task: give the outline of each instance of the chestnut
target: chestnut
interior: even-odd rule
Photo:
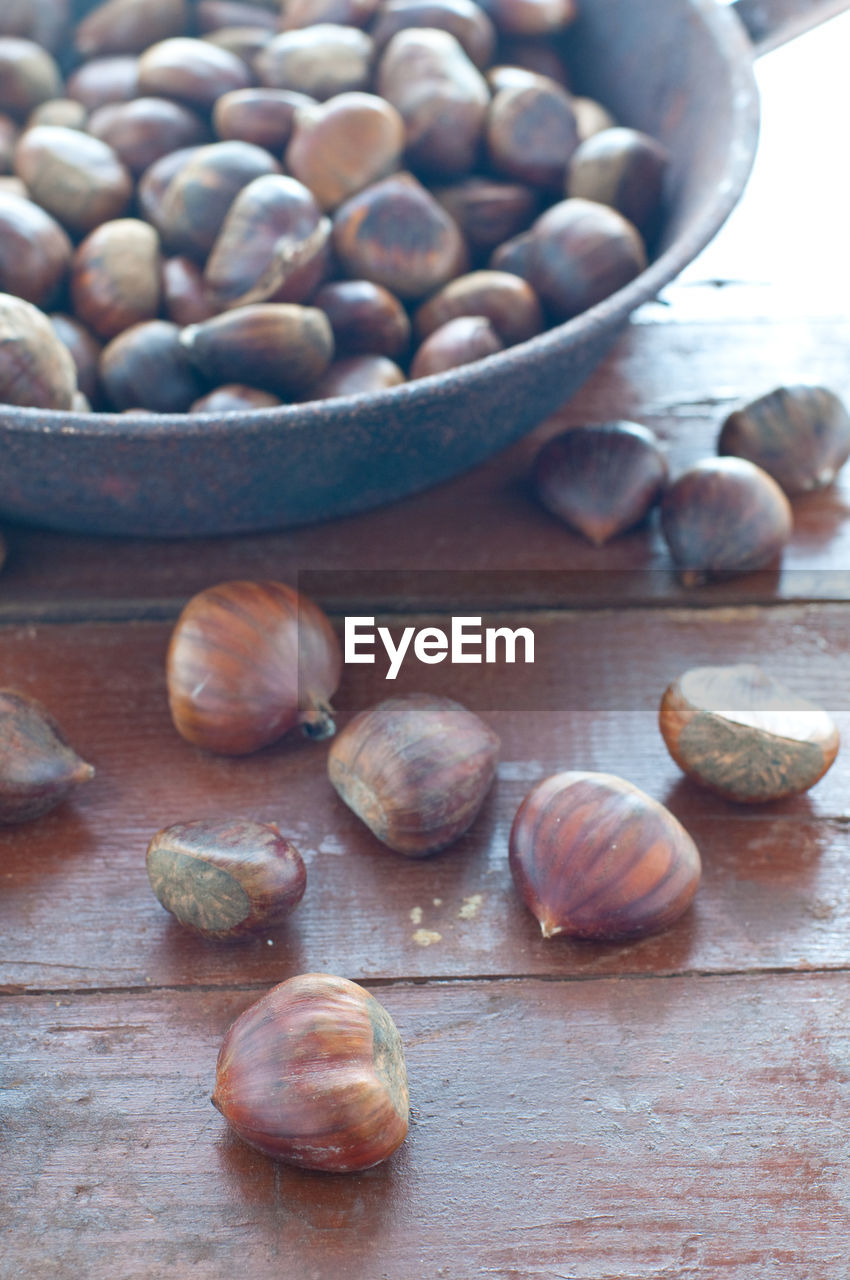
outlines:
[[[310,189],[324,210],[332,210],[345,199],[398,169],[405,144],[405,127],[402,118],[391,104],[372,94],[350,92],[337,95],[326,102],[300,108],[296,111],[290,140],[285,155],[286,169]]]
[[[73,251],[70,239],[56,220],[31,200],[8,193],[0,193],[0,290],[15,295],[43,308],[51,304],[64,280],[70,264]]]
[[[312,298],[311,304],[325,312],[333,330],[336,353],[343,355],[370,354],[397,357],[406,351],[410,340],[411,326],[407,313],[398,298],[380,285],[364,280],[344,280],[325,283]]]
[[[88,112],[81,102],[71,98],[55,98],[42,103],[31,112],[26,122],[26,129],[41,125],[52,125],[80,130],[87,129]]]
[[[202,413],[214,413],[245,412],[260,409],[280,406],[282,402],[279,398],[271,394],[246,385],[236,384],[225,384],[204,395],[190,406],[189,412],[193,414]]]
[[[41,103],[62,96],[62,80],[58,65],[49,52],[30,40],[6,36],[0,38],[0,111],[8,113],[17,119],[24,119]]]
[[[47,316],[28,301],[6,294],[0,294],[0,403],[47,409],[70,410],[77,387],[76,368],[71,354],[56,334]]]
[[[275,1159],[306,1168],[339,1173],[366,1169],[388,1158],[404,1140],[408,1129],[409,1096],[403,1050],[398,1030],[384,1007],[359,985],[329,974],[304,974],[281,983],[243,1013],[228,1031],[217,1059],[215,1090],[211,1099],[233,1130],[249,1144]]]
[[[15,150],[19,134],[19,128],[15,121],[8,115],[0,114],[0,174],[7,175],[12,173]]]
[[[99,372],[103,389],[112,407],[117,410],[144,410],[161,413],[183,413],[198,398],[203,389],[203,383],[189,361],[180,340],[181,332],[176,325],[162,320],[152,320],[136,324],[123,331],[106,346],[102,352]]]
[[[578,10],[577,0],[486,0],[485,9],[490,15],[501,33],[522,36],[544,36],[562,31],[574,21]]]
[[[141,97],[131,102],[106,104],[92,113],[88,123],[88,131],[111,147],[130,171],[137,176],[163,156],[181,149],[203,144],[208,141],[208,130],[205,123],[197,113],[178,103],[162,98]]]
[[[570,771],[557,774],[537,784],[524,799],[514,819],[509,842],[509,865],[519,896],[539,921],[544,939],[560,934],[583,939],[614,940],[637,937],[666,928],[682,915],[694,897],[701,875],[701,857],[691,837],[666,808],[624,779],[604,773]]]
[[[253,26],[221,28],[204,35],[203,40],[237,57],[248,66],[252,68],[258,54],[267,46],[274,37],[274,33],[266,29]]]
[[[437,852],[457,840],[472,824],[494,779],[500,743],[498,737],[479,717],[449,698],[420,694],[391,698],[356,716],[334,739],[328,758],[329,779],[342,799],[384,845],[409,858],[422,858]]]
[[[249,27],[259,28],[269,32],[278,31],[279,16],[269,8],[239,0],[198,0],[196,7],[196,19],[199,31],[204,34],[223,29]]]
[[[78,101],[90,112],[110,102],[126,102],[136,97],[139,91],[138,82],[138,58],[126,55],[95,59],[80,66],[69,76],[65,88],[67,96]]]
[[[79,392],[83,394],[90,403],[96,401],[98,389],[98,373],[101,351],[101,345],[91,332],[76,318],[62,313],[53,313],[49,318],[55,333],[69,351],[76,367]]]
[[[471,176],[451,185],[432,188],[432,194],[457,223],[473,251],[488,252],[515,236],[527,227],[536,214],[539,198],[537,193],[528,186],[485,177]]]
[[[188,0],[107,0],[93,8],[77,25],[74,32],[74,44],[78,52],[87,59],[108,55],[141,53],[149,46],[173,36],[179,36],[188,29],[190,14]]]
[[[793,520],[789,501],[779,485],[762,469],[744,459],[725,457],[703,460],[682,473],[665,493],[661,506],[662,531],[684,586],[698,585],[713,575],[756,570],[770,565],[779,557],[791,534]]]
[[[306,390],[317,380],[329,365],[333,355],[333,334],[325,313],[313,307],[277,303],[245,305],[182,331],[181,343],[192,362],[209,380],[242,382],[284,396]]]
[[[202,269],[192,259],[179,255],[165,259],[162,265],[162,285],[164,308],[168,319],[182,328],[208,320],[217,313],[218,308],[213,304],[206,291]]]
[[[146,865],[151,887],[160,902],[182,925],[209,939],[237,938],[277,926],[287,918],[303,896],[306,885],[306,869],[296,847],[275,826],[236,818],[215,821],[203,820],[175,823],[157,833],[147,846]]]
[[[71,296],[76,314],[99,338],[109,339],[135,324],[155,319],[159,312],[162,292],[159,238],[154,228],[139,219],[119,219],[102,224],[79,245],[74,256],[71,280]]]
[[[443,372],[456,367],[473,362],[503,350],[504,346],[487,316],[463,315],[450,320],[433,330],[424,340],[414,356],[410,369],[411,380]]]
[[[311,387],[305,398],[312,400],[336,398],[341,396],[358,395],[384,390],[405,382],[406,378],[401,368],[388,358],[381,355],[368,354],[347,357],[333,362]]]
[[[249,67],[239,57],[206,41],[183,37],[174,37],[152,45],[140,56],[138,71],[139,89],[142,95],[171,98],[202,110],[210,110],[218,97],[229,91],[249,87],[254,81]]]
[[[616,127],[617,123],[616,119],[606,107],[594,99],[580,95],[573,95],[572,104],[579,136],[581,142],[606,129]]]
[[[534,186],[556,189],[563,184],[569,161],[579,142],[577,126],[570,98],[566,91],[554,82],[540,78],[536,84],[501,88],[492,99],[486,120],[486,141],[490,163],[495,171],[511,179]]]
[[[142,174],[137,187],[137,202],[141,213],[149,222],[158,227],[162,218],[162,209],[164,198],[174,178],[186,168],[190,160],[203,149],[199,146],[195,146],[168,153],[156,161]]]
[[[287,0],[280,23],[283,31],[323,24],[333,24],[363,28],[367,26],[379,7],[381,0]]]
[[[352,278],[364,278],[385,287],[403,299],[416,299],[438,288],[463,270],[466,262],[466,248],[458,227],[446,212],[411,174],[399,173],[372,185],[347,200],[336,210],[333,221],[333,243],[344,273]]]
[[[540,450],[534,466],[534,483],[537,496],[546,509],[580,532],[596,546],[602,546],[613,537],[639,523],[660,499],[668,479],[668,463],[653,432],[635,423],[619,422],[576,426],[553,437]]]
[[[406,128],[406,154],[413,167],[446,176],[465,173],[473,166],[480,147],[490,95],[486,81],[455,38],[446,31],[423,29],[404,29],[391,38],[382,55],[376,77],[377,91],[398,110]]]
[[[246,755],[271,744],[298,725],[307,736],[324,739],[335,730],[330,702],[340,680],[342,657],[339,642],[325,614],[313,601],[282,583],[237,581],[218,584],[195,595],[183,609],[171,638],[166,662],[169,705],[176,729],[190,744],[227,755]]]
[[[370,33],[380,51],[398,31],[411,28],[428,28],[448,31],[460,44],[469,59],[481,70],[492,62],[496,41],[495,28],[484,10],[471,0],[383,0]]]
[[[830,716],[817,705],[799,696],[754,664],[745,663],[729,666],[691,668],[668,686],[659,709],[659,727],[670,754],[684,772],[705,787],[739,803],[758,803],[778,800],[807,791],[829,770],[838,752],[839,734]]]
[[[642,132],[632,129],[617,127],[597,132],[582,142],[571,157],[566,182],[566,195],[598,202],[615,208],[640,230],[645,237],[654,234],[662,205],[664,182],[669,163],[669,153],[657,140]]]
[[[70,17],[70,0],[4,0],[0,16],[0,35],[24,37],[53,52],[57,51],[63,43]]]
[[[256,57],[255,66],[262,84],[270,87],[294,90],[323,101],[343,92],[367,89],[369,83],[375,46],[370,36],[357,28],[329,23],[320,23],[311,27],[286,30],[272,40]]]
[[[482,316],[487,318],[502,344],[509,346],[527,340],[543,329],[543,318],[539,301],[532,287],[518,276],[506,272],[476,271],[452,280],[420,306],[414,316],[415,330],[420,339],[427,338],[435,329],[460,316]]]
[[[718,442],[718,454],[745,458],[759,466],[776,480],[785,492],[792,496],[821,488],[831,484],[850,454],[850,415],[842,401],[830,390],[818,386],[798,385],[778,388],[756,399],[729,415],[722,426]]]
[[[315,100],[306,95],[289,90],[258,87],[241,90],[235,90],[220,97],[216,102],[213,111],[213,125],[219,139],[245,141],[263,148],[272,153],[282,152],[290,139],[296,109],[313,105]]]
[[[15,172],[25,183],[33,199],[73,232],[84,234],[102,223],[121,216],[129,205],[133,190],[132,177],[113,150],[100,140],[77,130],[52,126],[38,126],[23,133],[16,151]]]
[[[91,779],[95,769],[79,757],[69,744],[60,726],[47,709],[34,699],[11,690],[1,690],[0,695],[0,824],[11,824],[35,819],[50,811],[63,801],[76,786]]]

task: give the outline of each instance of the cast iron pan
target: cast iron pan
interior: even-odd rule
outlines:
[[[0,407],[0,515],[73,531],[169,536],[229,533],[301,524],[370,508],[430,486],[470,467],[515,440],[572,395],[606,353],[631,312],[677,275],[713,237],[739,198],[751,168],[758,132],[757,92],[751,68],[752,46],[736,14],[716,0],[582,0],[581,15],[570,39],[576,90],[600,99],[624,122],[659,137],[673,154],[665,230],[654,261],[634,282],[581,316],[519,346],[469,366],[378,393],[247,413],[212,415],[89,415]],[[802,0],[747,0],[753,25],[794,15]]]

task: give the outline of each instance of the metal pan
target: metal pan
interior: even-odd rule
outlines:
[[[73,531],[169,536],[229,533],[295,525],[367,509],[425,488],[473,466],[516,439],[572,395],[606,353],[632,311],[674,278],[714,236],[739,198],[751,169],[758,133],[758,97],[751,66],[753,47],[736,12],[714,0],[582,0],[582,14],[571,36],[572,60],[578,88],[606,103],[620,120],[660,137],[673,155],[665,232],[654,261],[635,281],[586,313],[526,343],[475,364],[375,394],[253,412],[215,416],[86,415],[0,407],[0,515]],[[807,23],[847,6],[832,0],[742,0],[747,18],[761,39],[805,10]]]

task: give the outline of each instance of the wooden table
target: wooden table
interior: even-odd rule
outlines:
[[[655,524],[595,552],[542,513],[528,494],[528,464],[542,441],[566,422],[627,417],[652,425],[668,443],[674,470],[710,452],[728,406],[783,382],[818,381],[850,395],[845,140],[850,14],[763,60],[764,135],[752,184],[728,228],[684,277],[636,317],[610,359],[559,417],[475,473],[391,509],[298,532],[188,543],[100,540],[16,528],[0,586],[1,677],[50,705],[98,776],[73,802],[36,823],[3,832],[0,859],[0,1275],[1,1279],[285,1277],[289,1280],[639,1280],[827,1280],[846,1276],[850,1214],[847,1137],[850,1114],[850,748],[807,798],[746,810],[709,796],[681,778],[656,731],[655,712],[665,683],[691,664],[754,659],[832,711],[850,742],[850,480],[795,504],[795,534],[781,571],[691,592],[677,586]],[[401,862],[374,842],[328,788],[324,745],[290,740],[251,759],[218,760],[189,748],[170,727],[162,662],[173,619],[189,594],[232,576],[301,581],[335,614],[370,612],[399,626],[456,612],[492,614],[534,627],[537,663],[510,668],[406,666],[393,687],[380,666],[347,668],[338,701],[341,721],[395,689],[438,689],[479,710],[504,740],[498,783],[471,832],[447,853],[422,863]],[[312,969],[361,979],[390,1009],[405,1041],[413,1102],[410,1138],[390,1162],[361,1175],[327,1176],[280,1168],[231,1138],[209,1100],[218,1045],[232,1019],[277,980]],[[665,934],[625,946],[545,941],[511,888],[506,835],[519,800],[537,779],[571,766],[621,773],[670,806],[704,853],[704,880],[691,912]],[[230,947],[192,939],[164,913],[148,887],[143,854],[153,831],[175,820],[232,814],[278,821],[308,860],[308,891],[290,926]]]

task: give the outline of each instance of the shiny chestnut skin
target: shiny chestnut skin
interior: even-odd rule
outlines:
[[[196,19],[199,32],[205,34],[222,29],[246,27],[255,27],[273,33],[279,29],[279,16],[270,8],[237,0],[197,0],[196,9]]]
[[[438,327],[460,316],[485,316],[503,344],[509,346],[527,340],[541,331],[544,323],[539,300],[529,283],[510,273],[482,270],[458,277],[447,284],[419,307],[414,315],[414,325],[418,337],[423,340]]]
[[[286,980],[245,1011],[227,1032],[218,1057],[213,1103],[240,1137],[272,1158],[306,1168],[335,1173],[352,1172],[368,1168],[390,1157],[407,1135],[409,1104],[407,1077],[401,1038],[389,1014],[378,1001],[357,984],[330,974],[304,974]]]
[[[53,313],[48,317],[56,334],[71,354],[77,370],[77,382],[79,390],[91,404],[96,400],[98,392],[98,371],[102,346],[92,333],[77,318],[61,313]]]
[[[420,345],[411,363],[410,378],[415,379],[435,374],[479,360],[503,350],[504,346],[487,316],[471,315],[462,315],[449,320],[432,331]]]
[[[527,228],[537,213],[539,201],[539,194],[529,186],[485,177],[471,176],[448,186],[434,187],[432,194],[455,220],[473,251],[487,253]]]
[[[216,314],[218,309],[209,298],[205,287],[203,272],[200,266],[188,257],[178,255],[164,259],[162,266],[162,285],[164,306],[167,318],[182,328],[206,321]]]
[[[297,848],[274,826],[238,818],[174,823],[156,834],[147,847],[146,864],[151,887],[159,901],[183,926],[209,939],[238,938],[277,926],[287,918],[303,897],[307,880],[305,865]]]
[[[138,175],[163,156],[181,149],[202,144],[208,141],[209,133],[206,123],[198,114],[179,103],[160,98],[142,97],[131,102],[106,104],[92,113],[88,123],[89,132],[109,145],[133,174]]]
[[[571,156],[566,183],[566,194],[606,204],[618,210],[646,236],[651,236],[657,228],[662,207],[666,174],[669,166],[669,153],[657,140],[637,130],[618,127],[598,131],[581,143]]]
[[[696,892],[701,874],[701,859],[692,838],[666,808],[627,781],[609,774],[576,771],[559,773],[537,784],[523,801],[515,817],[509,840],[510,869],[520,897],[539,922],[544,939],[560,934],[584,939],[615,940],[637,937],[666,928],[684,913]]]
[[[312,400],[336,398],[341,396],[358,395],[384,390],[407,381],[401,368],[390,359],[382,355],[366,354],[346,357],[333,362],[310,388],[304,399]]]
[[[579,10],[578,0],[486,0],[484,6],[502,33],[524,37],[539,37],[562,31],[574,21]]]
[[[158,235],[154,228],[142,220],[126,218],[101,224],[79,245],[74,256],[71,278],[71,295],[76,315],[101,339],[110,339],[131,326],[158,317],[162,295],[162,262]]]
[[[121,216],[129,205],[133,191],[132,177],[113,150],[98,139],[77,130],[51,126],[38,126],[23,133],[16,151],[15,172],[26,184],[34,200],[72,232],[84,234],[102,223]]]
[[[136,324],[124,330],[107,345],[102,352],[99,371],[102,388],[112,408],[118,410],[139,409],[162,413],[183,413],[198,398],[204,388],[203,382],[189,361],[180,340],[181,332],[175,324],[161,320],[152,320]]]
[[[319,309],[295,304],[271,303],[242,306],[184,330],[181,335],[181,343],[192,362],[208,380],[226,380],[248,384],[284,397],[307,390],[325,371],[333,357],[333,334],[327,317]]]
[[[475,66],[481,69],[491,64],[496,46],[496,33],[492,22],[484,10],[471,0],[383,0],[370,33],[380,51],[398,31],[411,28],[424,28],[445,30],[454,36]]]
[[[836,757],[840,743],[837,729],[829,714],[749,662],[735,665],[692,668],[670,684],[662,697],[659,713],[659,728],[672,757],[688,776],[709,789],[739,803],[773,802],[808,790],[828,771]]]
[[[47,316],[27,301],[7,294],[0,294],[0,403],[61,410],[71,409],[77,388],[76,367],[69,351],[57,336]]]
[[[13,294],[43,308],[48,306],[55,299],[70,266],[73,249],[70,239],[57,221],[32,201],[12,194],[0,193],[0,291]]]
[[[183,37],[177,37],[149,46],[139,59],[139,88],[142,95],[170,98],[201,110],[211,110],[217,98],[227,92],[248,87],[255,81],[251,71],[241,58],[209,42]]]
[[[341,93],[366,89],[369,83],[374,55],[374,43],[369,35],[357,28],[329,23],[320,23],[314,26],[285,31],[271,41],[257,56],[254,64],[262,84],[269,87],[291,89],[322,101]]]
[[[805,385],[778,388],[752,401],[728,416],[722,426],[718,441],[718,454],[742,457],[754,463],[771,475],[788,495],[792,496],[825,487],[833,481],[850,454],[850,414],[840,398],[827,388]]]
[[[236,56],[248,66],[252,68],[256,58],[274,37],[274,33],[265,29],[254,26],[220,28],[203,36],[203,40]]]
[[[25,119],[40,103],[62,96],[62,80],[58,65],[50,53],[31,40],[5,36],[0,38],[0,111],[11,115],[20,120]]]
[[[65,89],[68,96],[80,102],[91,112],[110,102],[127,102],[138,96],[138,58],[131,55],[124,55],[94,59],[77,68],[68,78]]]
[[[541,78],[535,83],[502,88],[494,96],[488,110],[486,125],[486,140],[489,159],[494,170],[503,176],[528,185],[549,188],[559,188],[563,183],[570,159],[579,144],[578,130],[570,97],[567,92],[553,81]]]
[[[70,98],[55,98],[42,103],[31,112],[26,122],[26,128],[31,128],[37,125],[51,125],[82,130],[87,129],[88,113],[82,103]]]
[[[265,408],[278,407],[282,402],[279,397],[246,385],[236,384],[225,384],[206,394],[192,404],[189,410],[191,414],[206,413],[246,412]]]
[[[315,100],[304,94],[285,89],[257,87],[229,92],[216,101],[213,111],[213,126],[220,140],[235,140],[249,142],[276,154],[284,150],[291,135],[296,109],[314,104]]]
[[[375,354],[393,358],[402,355],[409,346],[411,330],[410,320],[400,300],[382,286],[366,280],[344,280],[329,282],[321,287],[310,301],[312,305],[324,311],[332,325],[337,355]]]
[[[285,165],[288,171],[309,187],[324,210],[332,210],[348,197],[398,169],[405,146],[405,127],[402,118],[392,105],[373,94],[350,92],[337,95],[327,102],[299,108],[295,114],[292,132],[285,154]]]
[[[793,519],[788,499],[777,483],[762,469],[744,459],[726,457],[702,460],[682,473],[667,490],[661,504],[662,530],[683,585],[697,585],[714,575],[751,571],[767,567],[777,560],[790,537]]]
[[[284,31],[326,23],[363,28],[367,26],[379,7],[380,0],[288,0],[279,23]]]
[[[79,757],[69,744],[61,728],[48,710],[34,699],[9,689],[0,691],[0,824],[11,824],[35,819],[50,811],[62,802],[76,786],[91,779],[95,769]]]

